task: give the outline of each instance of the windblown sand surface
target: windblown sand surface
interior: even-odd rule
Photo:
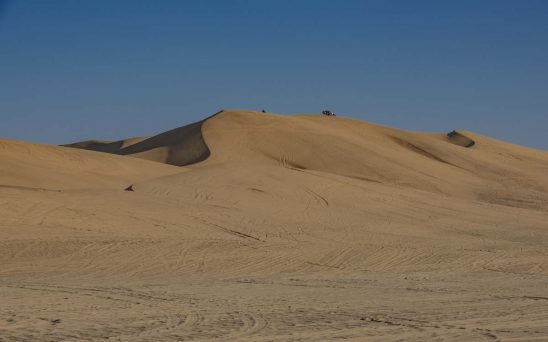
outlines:
[[[343,118],[308,115],[286,116],[245,111],[223,111],[203,121],[150,137],[107,142],[90,141],[57,147],[0,139],[0,341],[118,340],[125,341],[236,340],[265,341],[317,341],[343,339],[362,341],[548,341],[548,153],[506,143],[462,130],[443,134],[409,132]]]

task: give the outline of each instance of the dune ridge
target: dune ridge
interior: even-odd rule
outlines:
[[[203,123],[222,112],[218,112],[203,120],[187,125],[150,137],[136,138],[132,138],[115,142],[103,142],[92,140],[63,145],[67,147],[79,148],[122,155],[129,155],[140,158],[177,166],[183,166],[200,162],[208,158],[210,154],[208,147],[203,138],[202,133],[202,127]]]

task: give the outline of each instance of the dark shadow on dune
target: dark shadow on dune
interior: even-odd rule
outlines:
[[[211,153],[203,138],[201,129],[204,121],[198,122],[174,129],[163,133],[122,149],[117,153],[121,155],[128,155],[146,152],[158,148],[168,148],[166,163],[171,165],[182,166],[199,162],[208,158]]]
[[[91,150],[101,152],[116,154],[121,150],[123,145],[123,141],[109,142],[104,142],[92,140],[87,140],[89,141],[84,141],[70,144],[60,145],[66,147],[70,147]]]
[[[224,111],[220,111],[203,120],[162,133],[126,147],[122,147],[124,141],[110,142],[86,141],[62,146],[79,148],[121,155],[131,155],[143,153],[152,152],[157,149],[167,149],[167,156],[165,163],[177,166],[184,166],[200,162],[205,160],[209,157],[211,153],[203,137],[202,131],[203,123]]]
[[[393,141],[394,141],[399,145],[411,151],[416,153],[433,160],[447,164],[452,165],[452,164],[446,161],[432,153],[429,152],[422,148],[421,148],[414,144],[405,140],[395,137],[391,137]]]
[[[465,170],[465,169],[442,158],[433,153],[430,152],[410,142],[396,137],[391,137],[394,142],[410,151],[418,154],[435,161],[454,167]]]
[[[446,134],[449,141],[450,142],[456,145],[463,146],[461,147],[469,148],[475,145],[475,141],[458,132],[454,130]]]

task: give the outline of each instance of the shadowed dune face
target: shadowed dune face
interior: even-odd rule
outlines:
[[[66,147],[70,147],[91,150],[101,152],[111,153],[115,154],[119,154],[120,150],[147,139],[149,137],[139,137],[135,138],[131,138],[123,140],[115,141],[116,142],[91,140],[79,142],[71,144],[62,145],[60,146]]]
[[[447,134],[447,136],[449,141],[457,145],[468,148],[473,146],[475,145],[475,141],[456,131],[452,131]]]
[[[210,154],[209,150],[202,136],[202,129],[203,121],[192,124],[169,131],[147,139],[125,148],[121,149],[118,153],[124,155],[131,155],[145,159],[161,162],[177,166],[183,166],[196,163],[207,159]]]
[[[503,142],[462,130],[448,135],[405,131],[344,118],[309,115],[287,116],[236,110],[224,111],[202,121],[147,138],[109,142],[81,142],[66,148],[0,139],[0,339],[17,341],[36,340],[88,340],[169,341],[194,340],[313,341],[338,339],[391,341],[458,340],[548,340],[547,278],[548,274],[548,153]]]
[[[207,119],[168,131],[152,137],[142,138],[134,138],[112,142],[86,141],[65,145],[64,146],[122,155],[126,155],[177,166],[184,166],[200,162],[208,158],[210,154],[208,147],[203,138],[202,133],[202,127],[204,122],[218,114],[217,113]]]

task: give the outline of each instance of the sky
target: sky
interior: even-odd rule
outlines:
[[[340,115],[409,130],[441,132],[463,129],[528,146],[548,150],[548,0],[449,1],[257,0],[159,1],[89,0],[76,1],[0,0],[0,137],[54,144],[90,139],[115,140],[134,136],[151,135],[199,120],[221,109],[252,109],[287,114],[320,112],[327,108]]]

